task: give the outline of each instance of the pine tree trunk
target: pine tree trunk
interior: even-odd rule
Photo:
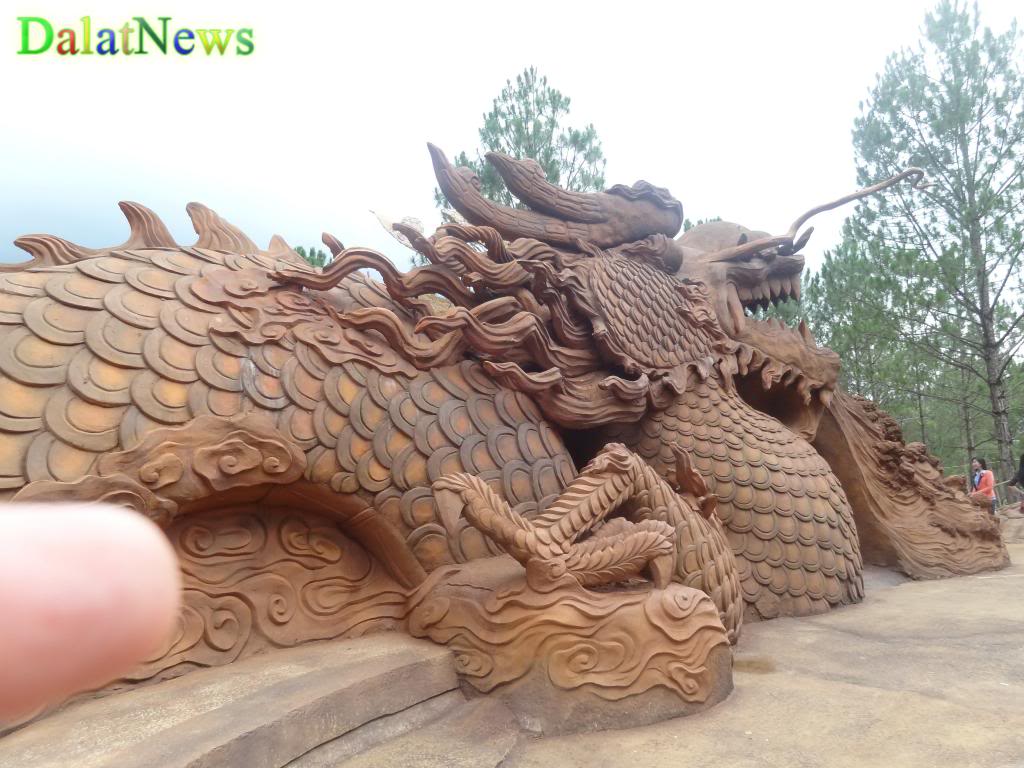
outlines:
[[[916,395],[920,432],[920,442],[927,444],[927,437],[923,404],[923,398],[919,389]]]
[[[968,479],[968,489],[969,483],[970,469],[975,447],[970,409],[967,395],[970,382],[967,373],[961,369],[961,388],[962,398],[958,404],[961,416],[965,453],[965,475]]]
[[[1001,350],[997,341],[994,319],[995,313],[991,301],[989,278],[978,215],[974,171],[968,149],[966,134],[961,130],[958,141],[968,204],[965,214],[965,221],[969,236],[969,247],[971,260],[975,273],[978,295],[978,309],[982,338],[982,349],[994,428],[999,454],[998,472],[1004,479],[1013,475],[1012,447]]]
[[[1012,444],[1009,423],[1009,416],[1002,365],[1002,355],[995,337],[994,316],[994,309],[991,304],[987,272],[979,227],[974,222],[970,228],[970,246],[977,277],[979,306],[982,336],[982,354],[985,366],[986,380],[999,456],[998,473],[1005,479],[1013,475]]]

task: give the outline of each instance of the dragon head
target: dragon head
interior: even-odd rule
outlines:
[[[792,300],[799,301],[804,258],[800,254],[814,228],[801,229],[813,216],[886,189],[904,179],[911,179],[916,189],[927,187],[922,170],[912,167],[884,181],[809,210],[796,219],[784,235],[774,236],[727,222],[711,222],[691,228],[674,242],[680,264],[678,275],[702,282],[708,287],[721,328],[737,343],[738,388],[743,397],[756,407],[775,416],[792,429],[812,439],[822,410],[829,403],[840,373],[840,360],[832,350],[818,346],[804,320],[792,329],[778,319],[757,318],[756,312]]]
[[[508,208],[486,199],[469,170],[453,167],[438,148],[429,146],[439,187],[470,225],[444,225],[433,238],[406,232],[412,244],[431,264],[389,284],[389,292],[412,296],[430,289],[449,297],[454,307],[443,315],[422,318],[405,344],[409,357],[429,366],[472,349],[495,379],[534,397],[550,418],[566,427],[579,428],[637,417],[651,407],[664,407],[688,385],[691,375],[706,376],[717,368],[754,407],[774,415],[797,432],[811,437],[836,385],[840,360],[831,350],[818,348],[805,325],[790,329],[777,320],[757,320],[755,309],[799,297],[804,258],[799,254],[812,232],[803,225],[814,215],[885,188],[913,175],[919,183],[924,174],[916,169],[804,213],[784,235],[773,236],[725,222],[704,223],[673,240],[683,223],[682,205],[666,190],[643,181],[594,193],[572,192],[548,183],[539,164],[492,153],[487,158],[525,208]],[[366,317],[375,329],[397,339],[402,334],[389,319]],[[349,267],[340,262],[324,271],[335,279]],[[350,257],[344,264],[366,265]]]
[[[818,346],[804,321],[794,328],[775,318],[757,318],[758,310],[800,299],[804,258],[797,250],[802,243],[776,237],[729,222],[719,221],[699,225],[687,231],[674,242],[680,253],[679,276],[704,283],[707,287],[720,325],[727,335],[737,343],[737,384],[744,397],[754,405],[774,415],[800,434],[812,437],[822,408],[827,405],[836,386],[840,369],[840,360],[832,350]]]

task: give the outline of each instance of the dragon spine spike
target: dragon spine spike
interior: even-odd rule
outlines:
[[[219,216],[215,211],[197,202],[193,202],[186,205],[186,210],[192,222],[198,237],[194,247],[246,254],[254,254],[260,252],[258,246],[246,235],[242,231]]]
[[[281,235],[275,234],[272,237],[268,245],[267,252],[273,255],[276,255],[284,253],[294,253],[293,250]]]
[[[12,265],[0,265],[0,273],[24,270],[30,268],[67,265],[96,256],[104,250],[147,248],[173,248],[178,246],[161,220],[152,210],[138,203],[123,200],[118,205],[128,222],[130,230],[129,238],[118,247],[106,249],[94,249],[85,247],[53,235],[39,234],[22,236],[15,240],[15,245],[33,257],[29,262]]]
[[[130,229],[130,238],[121,248],[173,248],[178,246],[166,226],[155,212],[143,205],[129,201],[122,201],[117,204],[128,221]]]
[[[30,268],[56,266],[70,264],[96,255],[98,251],[81,246],[56,236],[44,234],[21,236],[15,240],[15,245],[33,257],[29,262],[11,265],[0,265],[0,272],[8,272],[19,271]]]

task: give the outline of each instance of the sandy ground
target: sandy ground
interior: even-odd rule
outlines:
[[[636,729],[521,742],[503,768],[568,766],[648,768],[698,766],[887,766],[1024,767],[1024,565],[1024,544],[1010,544],[1012,566],[1004,571],[941,581],[912,582],[885,571],[870,571],[867,580],[868,595],[864,603],[810,619],[780,620],[746,626],[735,660],[735,691],[728,701],[700,715]]]

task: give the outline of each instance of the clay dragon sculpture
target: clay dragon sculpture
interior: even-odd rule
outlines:
[[[997,529],[964,497],[946,487],[936,463],[921,446],[911,446],[868,404],[836,389],[840,361],[801,329],[754,321],[744,310],[800,294],[802,227],[815,208],[780,238],[721,222],[699,226],[676,238],[683,208],[667,191],[644,182],[595,194],[570,193],[546,183],[537,164],[494,154],[489,158],[528,210],[501,208],[482,197],[470,174],[430,148],[441,190],[470,224],[442,226],[431,238],[401,224],[394,226],[430,263],[402,274],[381,254],[323,236],[335,259],[321,271],[310,267],[278,236],[265,251],[207,207],[187,206],[199,241],[180,247],[151,210],[122,202],[132,233],[121,246],[92,250],[46,234],[17,240],[34,259],[0,273],[0,500],[109,500],[131,506],[163,524],[182,559],[187,599],[179,634],[128,681],[164,677],[281,645],[397,627],[453,646],[463,674],[481,691],[521,678],[539,657],[556,687],[587,689],[611,701],[661,686],[688,701],[711,701],[710,659],[737,640],[742,620],[817,613],[863,598],[862,555],[921,576],[967,573],[1007,564]],[[525,581],[495,580],[492,598],[466,599],[453,575],[506,552],[525,567]],[[855,199],[921,173],[911,171],[849,197]]]

